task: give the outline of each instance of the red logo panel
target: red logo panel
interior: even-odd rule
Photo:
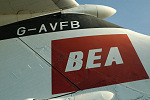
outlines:
[[[52,93],[55,94],[69,92],[79,90],[105,86],[110,85],[140,80],[147,79],[149,78],[136,52],[127,35],[125,34],[120,34],[118,35],[108,35],[90,36],[74,38],[55,40],[52,41],[52,64],[54,68],[52,68]],[[73,69],[69,70],[65,67],[71,68]],[[78,55],[70,56],[72,55],[76,53]],[[69,59],[72,63],[69,63]]]

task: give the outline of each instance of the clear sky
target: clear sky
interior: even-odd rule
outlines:
[[[114,15],[110,17],[105,19],[106,20],[113,23],[123,27],[143,34],[150,35],[150,0],[75,0],[80,4],[93,4],[109,6],[115,8],[117,11],[118,12]]]

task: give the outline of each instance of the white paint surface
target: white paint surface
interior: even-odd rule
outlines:
[[[0,95],[1,99],[6,100],[23,100],[29,98],[36,98],[38,99],[49,98],[60,95],[62,94],[55,95],[51,96],[51,66],[44,61],[34,52],[30,49],[18,39],[7,39],[9,40],[4,40],[0,41],[0,80],[1,84],[0,85]],[[150,56],[150,44],[149,46],[150,41],[150,37],[145,35],[140,34],[126,29],[110,28],[104,28],[100,29],[96,28],[94,29],[85,29],[66,31],[60,32],[56,32],[43,34],[31,36],[21,37],[22,40],[26,43],[35,51],[41,56],[48,62],[51,63],[51,41],[54,40],[62,39],[67,38],[71,38],[87,36],[107,35],[118,34],[127,34],[139,57],[148,75],[150,76],[150,60],[149,62]],[[113,93],[114,93],[114,100],[129,100],[134,99],[141,98],[141,100],[148,99],[150,95],[150,81],[148,78],[147,80],[143,80],[125,83],[114,85],[91,89],[80,91],[71,95],[80,95],[78,100],[83,100],[81,99],[86,98],[86,96],[82,96],[82,94],[89,93],[89,95],[92,95],[92,92],[99,91],[109,91]]]

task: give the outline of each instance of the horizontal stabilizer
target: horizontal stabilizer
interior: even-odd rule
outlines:
[[[1,26],[23,20],[33,18],[39,16],[40,16],[51,13],[60,11],[66,9],[72,8],[78,6],[78,3],[74,0],[0,0],[0,26]]]

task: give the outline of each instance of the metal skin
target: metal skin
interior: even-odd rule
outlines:
[[[45,16],[20,22],[4,26],[0,28],[0,32],[2,36],[0,42],[0,78],[1,82],[0,87],[0,98],[3,100],[25,100],[29,98],[35,98],[39,100],[45,99],[56,100],[75,100],[73,99],[82,100],[132,100],[150,100],[150,65],[150,52],[149,54],[150,48],[149,44],[150,42],[150,37],[127,29],[122,28],[118,26],[99,19],[95,17],[89,15],[75,14],[65,14],[58,17],[54,15]],[[67,63],[69,62],[73,64],[68,65],[70,69],[71,67],[78,68],[78,70],[74,70],[74,69],[66,71]],[[68,56],[71,54],[69,53],[82,52],[80,55],[76,54],[73,56]],[[21,36],[17,35],[17,30],[21,27],[25,27],[19,30]],[[87,67],[88,62],[92,66]],[[4,33],[8,33],[7,37]],[[21,34],[23,32],[28,34]],[[92,60],[88,60],[89,57]],[[91,96],[87,98],[90,94]],[[36,28],[36,30],[32,29]]]

